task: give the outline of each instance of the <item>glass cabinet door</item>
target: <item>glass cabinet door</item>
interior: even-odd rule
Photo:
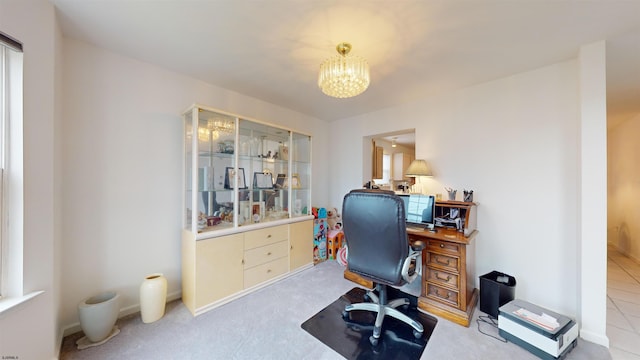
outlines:
[[[194,105],[183,114],[184,124],[185,182],[183,227],[194,233],[202,233],[307,215],[311,214],[311,137],[256,121],[245,119],[198,105]]]
[[[289,218],[288,205],[289,191],[286,179],[288,175],[289,161],[287,155],[287,151],[289,147],[290,131],[242,119],[239,122],[239,130],[238,171],[245,173],[248,189],[239,192],[239,204],[237,214],[238,226]]]
[[[234,198],[235,151],[236,118],[228,115],[222,114],[199,108],[195,108],[185,115],[185,134],[186,158],[185,164],[187,179],[185,199],[186,205],[186,217],[185,226],[195,232],[207,231],[234,226]],[[189,122],[186,117],[191,117]]]
[[[293,217],[303,216],[311,214],[311,140],[310,136],[297,133],[292,133],[291,148],[289,152],[291,159],[291,213]]]

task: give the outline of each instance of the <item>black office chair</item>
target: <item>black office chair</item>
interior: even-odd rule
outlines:
[[[371,291],[366,294],[373,302],[350,304],[345,307],[343,318],[348,319],[350,311],[361,310],[377,312],[373,333],[369,340],[373,346],[377,345],[381,332],[381,328],[385,315],[391,316],[413,327],[413,335],[419,339],[424,331],[423,326],[417,321],[398,311],[397,307],[409,304],[409,299],[405,298],[387,301],[387,286],[401,286],[416,279],[418,275],[415,269],[421,265],[417,260],[425,244],[417,240],[411,247],[407,238],[404,203],[402,199],[390,191],[363,189],[357,189],[345,195],[342,208],[343,228],[348,250],[348,270],[376,282],[377,295]]]

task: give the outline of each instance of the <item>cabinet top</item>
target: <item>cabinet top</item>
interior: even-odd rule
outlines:
[[[419,237],[423,238],[446,241],[464,244],[468,245],[475,238],[477,234],[477,230],[472,231],[468,236],[464,236],[464,233],[458,231],[454,229],[440,228],[435,228],[438,229],[434,232],[427,230],[414,230],[406,229],[409,236]]]
[[[241,226],[200,233],[196,234],[196,240],[201,240],[239,233],[243,233],[247,231],[254,230],[288,224],[305,221],[313,220],[313,215],[307,215],[298,217],[257,223],[254,224]]]
[[[296,133],[307,136],[313,136],[310,134],[306,133],[277,124],[267,122],[253,118],[238,115],[238,114],[217,109],[207,106],[196,103],[194,103],[186,109],[183,113],[183,115],[188,113],[196,109],[203,110],[228,116],[244,120],[248,120],[255,123],[259,123],[265,125],[275,127]]]

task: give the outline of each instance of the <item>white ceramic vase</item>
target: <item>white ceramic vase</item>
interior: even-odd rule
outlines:
[[[80,324],[83,331],[90,342],[95,343],[105,340],[112,332],[118,317],[119,311],[119,295],[115,292],[105,292],[100,294],[83,300],[78,306]]]
[[[146,276],[140,287],[140,310],[143,323],[150,323],[159,320],[164,314],[165,310],[167,287],[167,279],[160,273],[157,273]]]

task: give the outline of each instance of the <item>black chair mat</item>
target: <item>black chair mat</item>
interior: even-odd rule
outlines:
[[[349,360],[354,359],[416,360],[420,358],[433,331],[437,322],[436,318],[421,312],[417,310],[417,298],[394,288],[388,287],[388,298],[393,299],[401,297],[406,297],[410,299],[409,309],[405,310],[401,307],[397,309],[424,325],[424,335],[419,339],[415,339],[412,327],[394,318],[387,316],[383,323],[381,336],[377,346],[372,346],[368,339],[372,335],[376,314],[368,311],[351,311],[349,320],[343,319],[342,312],[347,304],[363,302],[366,290],[359,288],[354,288],[306,321],[300,326],[306,331],[331,348]]]

